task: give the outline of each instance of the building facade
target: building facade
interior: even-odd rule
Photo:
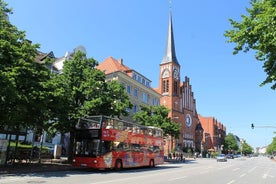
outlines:
[[[150,80],[140,73],[130,68],[124,64],[123,59],[119,59],[117,60],[111,57],[109,57],[97,66],[97,70],[98,69],[104,72],[105,72],[107,81],[115,80],[119,82],[124,86],[129,97],[133,105],[133,109],[128,109],[129,113],[129,117],[122,117],[123,119],[128,120],[132,120],[132,116],[141,109],[141,105],[145,105],[156,106],[160,105],[160,101],[161,95],[151,87],[151,80]]]
[[[200,115],[198,115],[199,118],[202,126],[204,130],[203,135],[203,144],[204,150],[206,150],[210,152],[219,152],[223,151],[224,141],[224,140],[226,136],[226,128],[222,123],[218,121],[213,117],[204,117]]]

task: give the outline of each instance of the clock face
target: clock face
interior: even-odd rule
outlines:
[[[187,113],[186,118],[186,125],[187,127],[191,127],[192,123],[192,119],[189,113],[188,115]]]
[[[173,75],[175,79],[178,79],[179,78],[179,74],[177,70],[175,68]]]

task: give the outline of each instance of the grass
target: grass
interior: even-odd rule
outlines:
[[[20,142],[18,142],[18,149],[32,149],[33,145],[32,144],[28,144]],[[16,146],[16,142],[15,141],[11,141],[10,143],[10,147],[13,148],[17,147]],[[47,147],[43,146],[42,149],[44,151],[48,151],[49,149],[49,147]],[[39,146],[38,148],[40,148]]]

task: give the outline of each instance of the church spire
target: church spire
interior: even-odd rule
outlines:
[[[169,24],[168,29],[167,40],[165,54],[161,63],[161,64],[170,63],[168,62],[173,62],[179,65],[179,64],[176,57],[175,51],[174,38],[173,32],[172,15],[171,11],[170,9],[169,20]]]

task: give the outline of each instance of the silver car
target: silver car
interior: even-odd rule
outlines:
[[[216,159],[217,159],[217,162],[226,162],[227,160],[226,155],[224,154],[219,154]]]

